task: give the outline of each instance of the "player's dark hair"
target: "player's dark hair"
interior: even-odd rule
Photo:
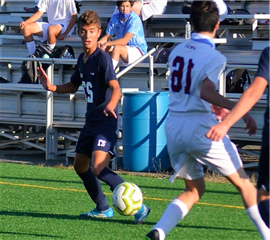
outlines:
[[[135,1],[127,0],[125,1],[117,1],[116,3],[117,7],[120,7],[123,2],[130,2],[132,8],[132,6],[133,6]]]
[[[80,30],[82,26],[87,25],[91,25],[93,24],[97,26],[99,30],[101,27],[101,23],[100,19],[98,15],[95,11],[91,10],[87,10],[81,14],[77,22],[78,31],[79,30]]]
[[[211,1],[193,1],[191,8],[190,18],[193,28],[194,32],[213,32],[216,25],[219,20],[219,11],[215,2]]]

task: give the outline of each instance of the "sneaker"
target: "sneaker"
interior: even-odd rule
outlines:
[[[110,207],[109,209],[104,211],[100,211],[96,208],[91,211],[84,213],[80,214],[80,217],[84,217],[101,218],[112,218],[114,214],[113,209]]]
[[[38,7],[36,6],[33,8],[24,7],[24,10],[29,13],[36,13],[38,11]]]
[[[134,215],[135,219],[135,224],[142,224],[145,220],[149,214],[151,210],[144,204],[143,204],[139,211]]]
[[[159,235],[159,234],[158,230],[154,229],[152,230],[147,234],[145,239],[152,240],[160,240]]]

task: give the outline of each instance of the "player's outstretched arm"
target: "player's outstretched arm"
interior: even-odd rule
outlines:
[[[246,125],[246,129],[249,135],[255,134],[257,127],[254,119],[248,114],[246,114],[252,107],[260,98],[264,91],[268,83],[264,78],[257,76],[254,80],[250,87],[246,90],[242,96],[239,101],[233,109],[227,116],[223,122],[214,126],[210,129],[206,135],[209,138],[213,140],[218,141],[224,137],[228,131],[230,127],[234,124],[243,116],[243,120],[245,121]]]
[[[56,90],[56,86],[50,84],[50,82],[49,78],[43,68],[39,68],[38,66],[37,71],[37,76],[40,82],[44,89],[50,91],[55,92]]]
[[[44,89],[52,92],[63,93],[75,93],[78,89],[79,87],[75,85],[71,82],[66,83],[61,85],[55,85],[51,84],[49,78],[43,68],[37,68],[37,75]]]
[[[104,110],[104,114],[107,116],[114,116],[112,117],[117,118],[117,116],[114,110],[116,107],[119,101],[121,96],[121,92],[119,84],[117,80],[110,80],[108,84],[112,92],[111,98],[109,102],[105,108]]]

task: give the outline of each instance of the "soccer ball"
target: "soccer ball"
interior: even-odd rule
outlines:
[[[127,182],[123,182],[117,186],[113,192],[112,199],[113,205],[116,211],[122,215],[129,216],[135,215],[141,207],[143,202],[143,196],[141,191],[139,187],[133,183]]]

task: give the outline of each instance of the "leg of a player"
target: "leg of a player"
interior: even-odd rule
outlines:
[[[263,240],[264,239],[269,239],[269,229],[264,222],[261,217],[258,209],[257,202],[257,193],[256,189],[242,167],[238,170],[238,171],[226,177],[236,188],[240,194],[242,198],[242,200],[248,216],[252,221],[261,235]]]
[[[111,157],[110,153],[97,150],[99,151],[94,151],[92,155],[93,156],[93,160],[91,163],[91,169],[93,173],[96,177],[110,186],[111,191],[113,191],[119,184],[124,182],[124,180],[118,175],[107,167],[111,159]]]
[[[86,155],[80,153],[76,153],[74,163],[74,168],[79,177],[81,178],[87,191],[89,195],[96,205],[97,209],[100,211],[104,211],[108,209],[109,209],[109,204],[108,206],[107,201],[103,192],[101,188],[100,183],[98,179],[93,173],[90,167],[89,167],[91,159]]]
[[[159,240],[164,240],[166,236],[178,223],[180,221],[186,216],[194,204],[200,200],[205,191],[205,186],[204,177],[201,178],[190,180],[185,179],[185,185],[186,187],[184,192],[182,193],[169,204],[161,218],[158,222],[153,228],[153,230],[146,235],[150,239],[156,239],[150,236],[153,235],[153,231],[157,231],[159,232],[154,234],[157,235]]]
[[[258,189],[257,194],[257,199],[259,211],[262,218],[268,227],[269,227],[269,205],[270,201],[269,192],[269,144],[264,144],[264,139],[262,143],[260,158],[259,161],[258,171],[257,188]],[[269,136],[268,134],[268,138],[269,140]]]

